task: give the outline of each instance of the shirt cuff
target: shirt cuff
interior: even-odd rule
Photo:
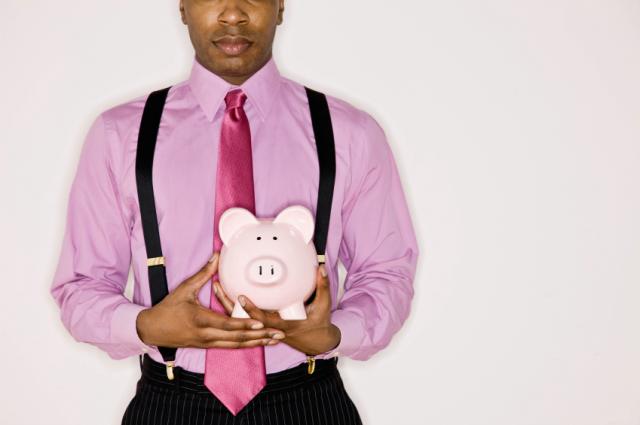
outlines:
[[[336,347],[325,353],[319,358],[330,358],[341,355],[349,357],[356,352],[360,348],[361,342],[364,337],[364,324],[358,314],[348,310],[337,309],[332,312],[331,317],[331,322],[340,329],[341,337],[340,341]]]
[[[137,317],[140,312],[148,308],[131,302],[127,303],[126,302],[119,305],[113,313],[111,325],[111,341],[117,344],[123,344],[127,347],[126,351],[130,352],[130,355],[137,355],[149,352],[156,349],[156,347],[145,344],[140,338],[137,331],[136,324]]]

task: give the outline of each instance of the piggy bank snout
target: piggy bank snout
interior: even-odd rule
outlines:
[[[276,258],[272,257],[260,257],[250,262],[247,269],[247,277],[249,282],[264,285],[273,284],[284,280],[286,276],[286,267],[283,262]]]

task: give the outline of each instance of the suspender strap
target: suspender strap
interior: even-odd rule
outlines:
[[[306,93],[308,98],[311,117],[319,163],[319,186],[316,210],[314,238],[314,243],[318,256],[319,263],[325,263],[325,252],[329,226],[336,169],[335,154],[335,146],[331,118],[326,96],[322,93],[305,86]]]
[[[168,288],[165,265],[161,247],[152,180],[153,161],[159,126],[167,95],[170,87],[152,92],[148,97],[143,111],[138,138],[136,157],[136,180],[140,211],[147,256],[148,273],[152,305],[159,303],[168,293]],[[175,360],[176,348],[168,347],[157,347],[166,362],[171,362]]]
[[[148,272],[152,305],[156,305],[169,293],[163,254],[162,254],[152,180],[153,161],[158,132],[164,107],[170,86],[150,93],[147,98],[141,120],[136,153],[136,180],[139,204],[147,257]],[[318,254],[318,263],[325,263],[325,251],[328,234],[336,170],[334,137],[330,113],[326,97],[323,93],[316,91],[305,86],[312,123],[319,163],[319,183],[314,232],[314,245]],[[173,380],[173,368],[177,347],[157,347],[167,365],[167,376]],[[307,302],[311,302],[315,296],[314,293]]]

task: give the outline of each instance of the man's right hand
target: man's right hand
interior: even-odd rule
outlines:
[[[263,345],[274,345],[284,338],[284,332],[274,328],[265,328],[260,321],[249,318],[233,318],[205,307],[199,303],[198,294],[203,285],[217,272],[219,254],[216,251],[214,260],[206,264],[195,274],[184,281],[155,306],[141,311],[138,315],[136,323],[138,334],[143,342],[148,345],[168,347],[186,347],[207,348],[211,347],[230,348],[239,348]]]

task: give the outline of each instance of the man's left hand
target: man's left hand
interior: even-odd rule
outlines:
[[[251,318],[261,321],[265,327],[280,329],[284,332],[285,336],[281,341],[298,350],[308,355],[315,355],[324,353],[333,349],[339,344],[341,337],[339,328],[331,323],[331,297],[328,277],[321,274],[324,265],[320,265],[316,271],[316,294],[314,300],[305,307],[308,319],[300,320],[283,320],[277,311],[259,309],[247,296],[239,295],[239,300],[244,309]],[[234,303],[224,292],[220,283],[216,280],[214,287],[217,297],[229,315],[233,312]]]

